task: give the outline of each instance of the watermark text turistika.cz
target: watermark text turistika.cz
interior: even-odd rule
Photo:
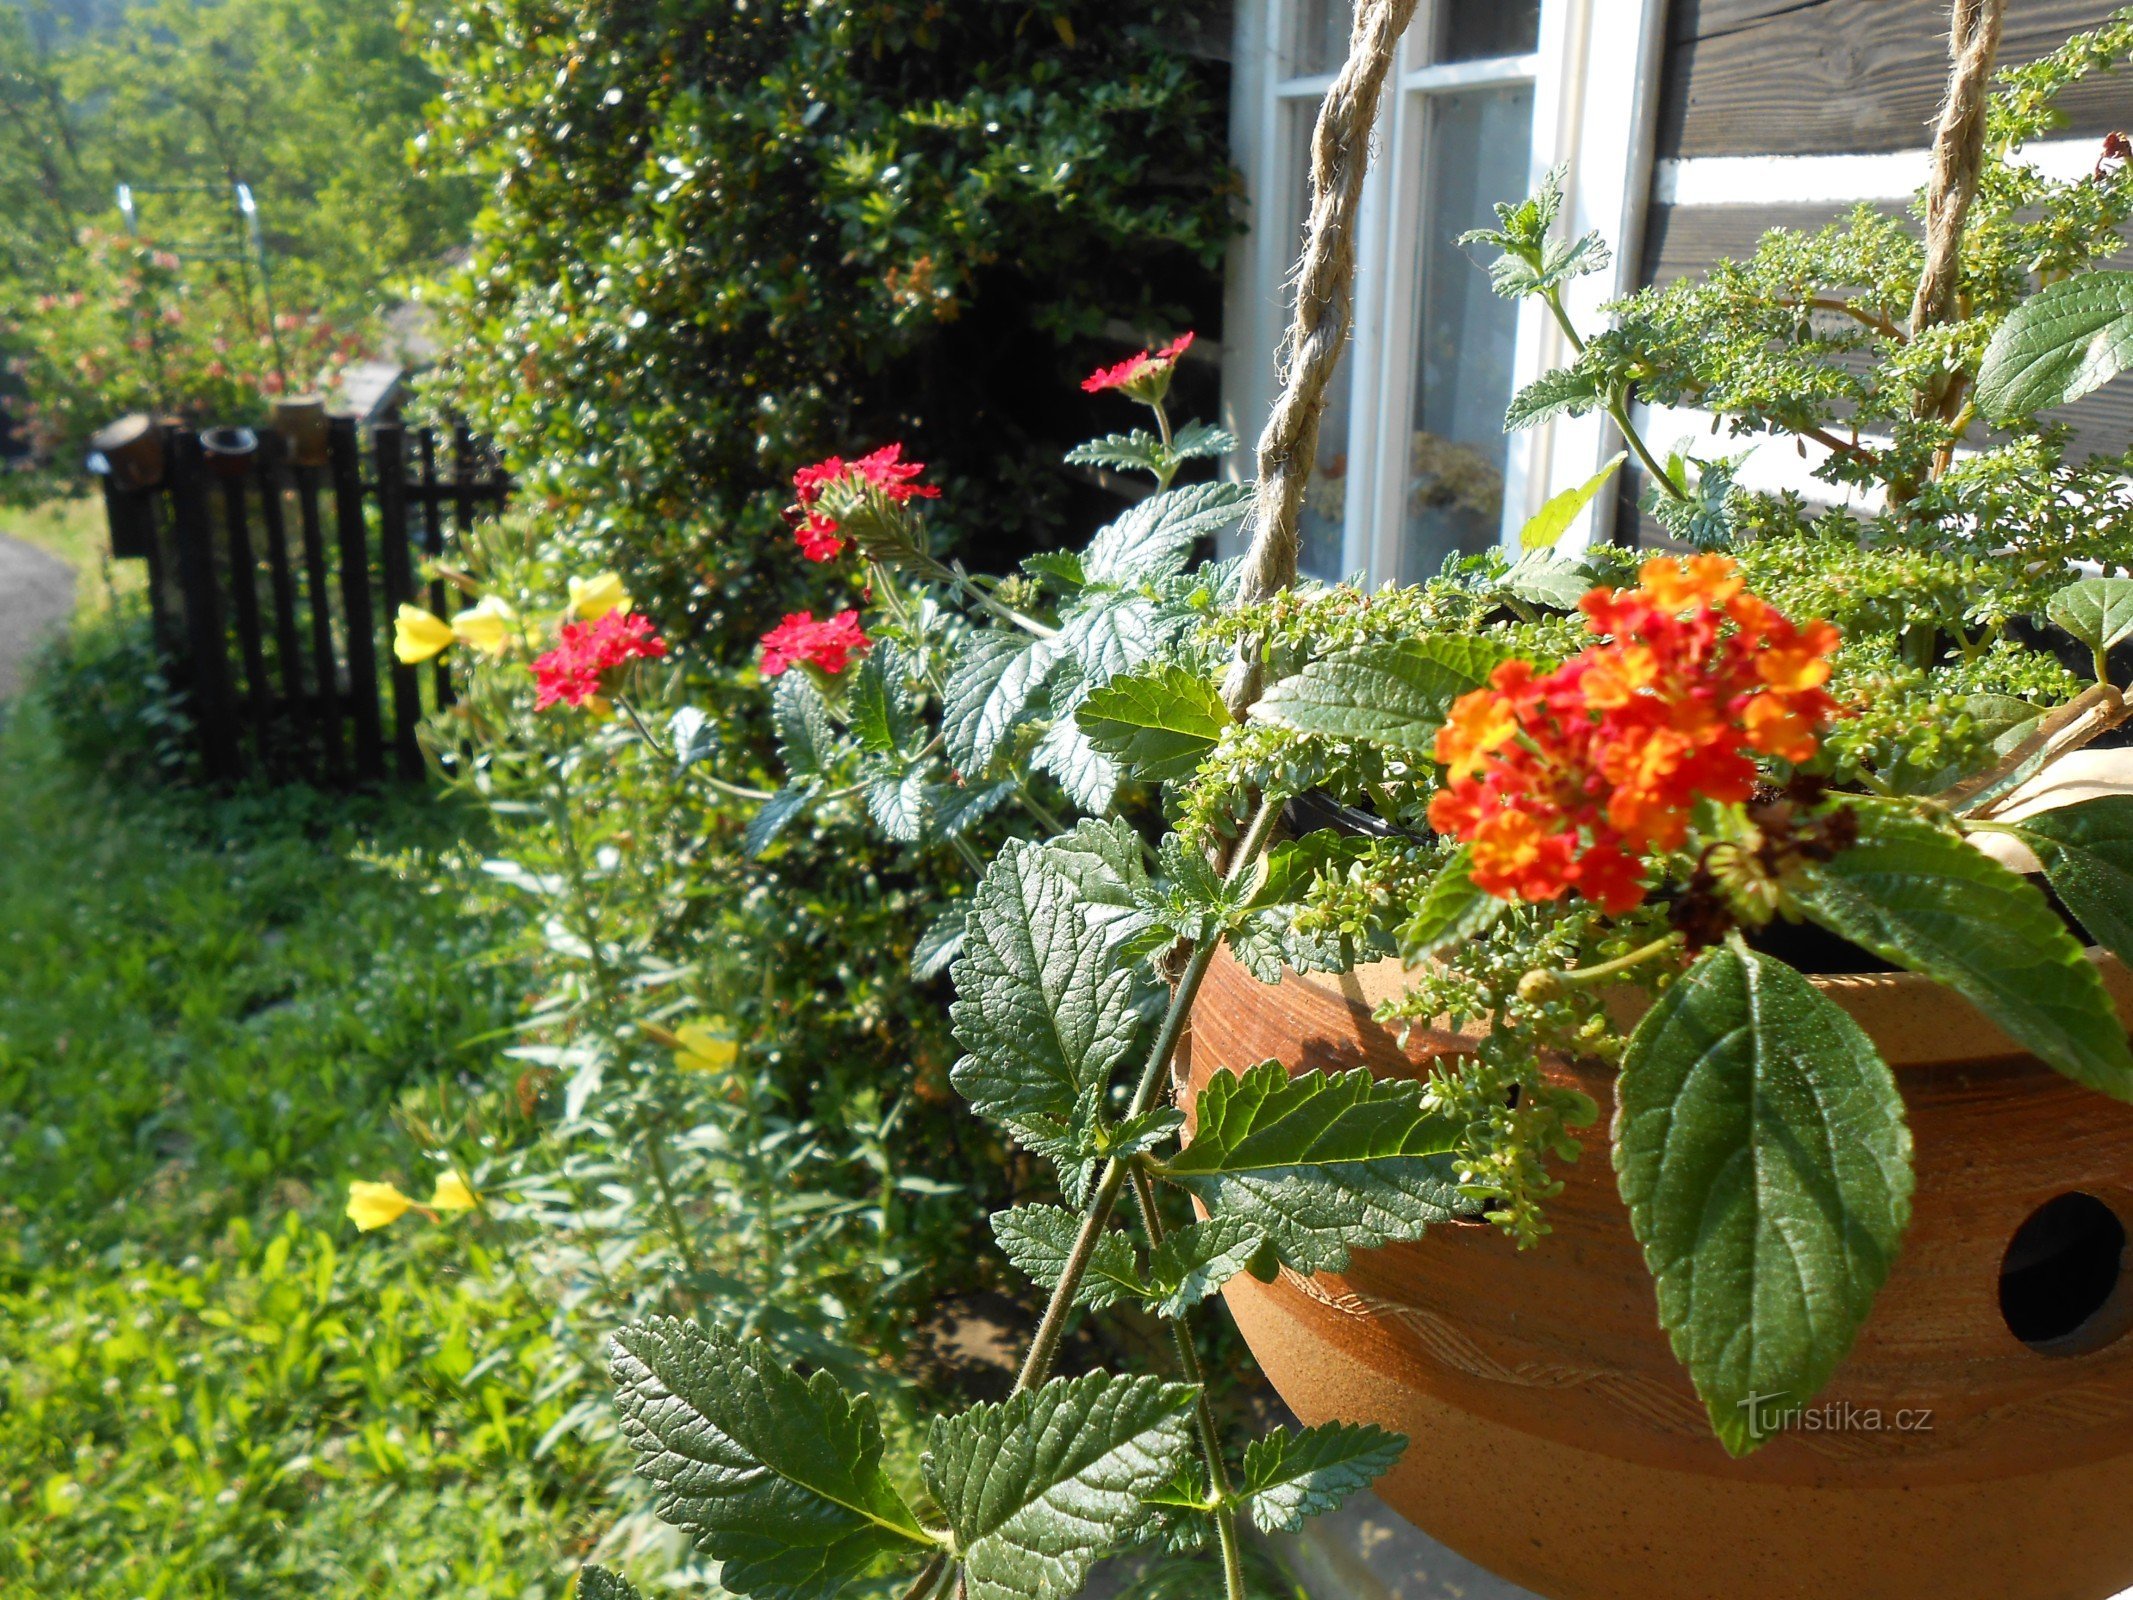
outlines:
[[[1736,1402],[1746,1413],[1750,1437],[1762,1440],[1783,1432],[1919,1433],[1933,1431],[1933,1412],[1931,1408],[1882,1409],[1841,1400],[1808,1406],[1786,1394],[1751,1394]]]

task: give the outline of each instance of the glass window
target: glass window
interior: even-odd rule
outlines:
[[[1493,294],[1487,272],[1454,243],[1461,232],[1493,222],[1492,203],[1526,192],[1534,95],[1530,83],[1428,95],[1418,314],[1418,344],[1414,426],[1407,454],[1402,579],[1410,582],[1433,574],[1450,552],[1475,553],[1498,541],[1507,445],[1501,423],[1511,395],[1517,316],[1515,303]]]
[[[1538,48],[1540,0],[1447,0],[1439,9],[1439,37],[1432,61],[1446,63],[1525,54]]]
[[[1338,71],[1346,57],[1353,12],[1352,0],[1298,0],[1289,8],[1292,20],[1285,67],[1290,76],[1314,76]]]

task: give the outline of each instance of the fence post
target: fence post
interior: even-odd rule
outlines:
[[[363,506],[360,451],[355,418],[339,415],[329,421],[329,465],[336,508],[336,528],[350,677],[357,777],[368,779],[384,778],[383,737],[377,666],[377,640],[370,581],[369,544]]]
[[[309,606],[310,640],[315,691],[314,720],[319,746],[319,773],[323,782],[336,782],[343,776],[345,743],[341,728],[345,708],[333,639],[332,598],[319,504],[320,478],[318,467],[298,462],[294,468],[302,541],[305,588]]]
[[[183,604],[185,633],[191,662],[191,698],[208,776],[216,781],[236,777],[242,768],[233,717],[223,621],[217,595],[211,524],[202,473],[202,453],[197,436],[189,430],[172,428],[166,438],[166,469],[172,502],[174,538]]]
[[[388,615],[415,598],[408,525],[405,432],[399,423],[381,423],[373,429],[373,458],[377,478],[382,548],[382,565]],[[421,711],[419,682],[415,668],[395,659],[390,670],[395,714],[394,744],[399,773],[409,779],[420,775],[422,767],[417,731]]]
[[[258,570],[247,521],[246,488],[249,466],[239,458],[219,466],[228,551],[227,578],[234,609],[245,676],[247,706],[253,730],[255,760],[264,770],[272,747],[271,726],[272,695],[268,686],[258,591]]]
[[[282,492],[286,447],[279,433],[267,429],[260,436],[256,470],[268,569],[274,605],[274,635],[283,710],[291,725],[308,725],[313,719],[305,707],[302,653],[299,644],[295,594]]]

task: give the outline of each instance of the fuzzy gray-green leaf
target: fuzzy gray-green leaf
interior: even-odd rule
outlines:
[[[1291,1079],[1279,1062],[1268,1061],[1239,1077],[1227,1070],[1216,1073],[1198,1098],[1194,1141],[1161,1168],[1165,1177],[1190,1191],[1215,1216],[1233,1216],[1263,1232],[1284,1263],[1303,1272],[1342,1269],[1351,1249],[1419,1238],[1428,1225],[1448,1220],[1461,1206],[1451,1152],[1460,1130],[1451,1120],[1423,1109],[1419,1083],[1375,1080],[1364,1068],[1333,1076],[1314,1071]]]
[[[1405,751],[1427,753],[1454,700],[1483,684],[1505,654],[1502,645],[1478,637],[1433,635],[1353,647],[1327,655],[1273,686],[1251,709],[1250,716],[1304,733],[1370,742]]]
[[[942,710],[943,741],[951,759],[968,780],[984,772],[1006,734],[1029,713],[1031,702],[1058,658],[1051,642],[1004,630],[979,633],[967,646],[947,679]]]
[[[1142,1498],[1179,1472],[1190,1451],[1188,1419],[1195,1392],[1190,1386],[1094,1373],[1078,1379],[1058,1379],[999,1404],[982,1404],[931,1424],[923,1467],[925,1481],[953,1531],[969,1600],[1060,1600],[1079,1591],[1097,1560],[1134,1538],[1151,1516]]]
[[[1911,1143],[1894,1077],[1860,1026],[1783,961],[1722,945],[1706,951],[1638,1023],[1619,1074],[1614,1160],[1631,1221],[1656,1282],[1660,1315],[1726,1449],[1739,1456],[1764,1442],[1780,1414],[1811,1399],[1849,1349],[1892,1265],[1910,1212]]]
[[[1083,571],[1091,585],[1132,585],[1183,571],[1198,539],[1214,535],[1237,520],[1254,493],[1250,484],[1216,482],[1175,489],[1141,500],[1117,520],[1100,530],[1083,553]]]
[[[689,1533],[722,1565],[721,1581],[731,1592],[758,1600],[829,1600],[889,1553],[927,1551],[935,1545],[880,1467],[882,1436],[871,1398],[846,1392],[825,1372],[805,1380],[782,1365],[768,1345],[676,1319],[661,1318],[622,1328],[611,1339],[612,1373],[624,1439],[636,1452],[635,1472],[659,1488],[658,1514]]]

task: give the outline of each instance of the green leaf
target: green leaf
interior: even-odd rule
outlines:
[[[2029,415],[2071,402],[2108,382],[2133,359],[2133,272],[2095,271],[2049,285],[2013,309],[1995,333],[1982,359],[1975,392],[1980,409],[1996,420]]]
[[[1076,807],[1089,813],[1109,810],[1122,777],[1116,764],[1093,744],[1070,715],[1053,722],[1032,758],[1035,767],[1052,775]]]
[[[1483,684],[1505,654],[1504,646],[1475,636],[1431,636],[1369,644],[1336,652],[1307,665],[1303,671],[1274,685],[1250,710],[1250,716],[1307,734],[1367,741],[1401,750],[1427,753],[1454,700]]]
[[[984,772],[1004,737],[1027,715],[1031,702],[1057,659],[1050,642],[1003,630],[977,634],[969,643],[948,678],[943,698],[942,732],[950,758],[967,779]]]
[[[2031,816],[2014,825],[2042,863],[2050,885],[2093,940],[2124,961],[2133,962],[2133,796],[2105,796]]]
[[[1478,888],[1471,879],[1471,850],[1463,844],[1446,860],[1395,935],[1401,960],[1411,966],[1430,958],[1445,949],[1474,938],[1493,924],[1508,903]]]
[[[1239,444],[1236,436],[1226,429],[1196,419],[1177,429],[1172,442],[1173,455],[1179,460],[1218,457],[1236,450]]]
[[[910,739],[916,725],[914,709],[904,683],[903,652],[890,640],[870,652],[852,678],[845,702],[851,731],[862,749],[874,753],[895,753]]]
[[[1021,562],[1024,572],[1045,582],[1053,589],[1064,592],[1076,591],[1084,587],[1087,582],[1080,553],[1069,550],[1038,551]]]
[[[1232,721],[1217,687],[1197,673],[1177,664],[1163,663],[1120,675],[1090,693],[1076,712],[1076,721],[1093,746],[1144,781],[1160,782],[1189,777]]]
[[[638,1591],[624,1579],[600,1567],[587,1566],[581,1569],[576,1594],[578,1600],[643,1600]]]
[[[990,1222],[997,1242],[1011,1263],[1047,1293],[1054,1289],[1064,1272],[1082,1223],[1081,1215],[1058,1205],[1028,1204],[993,1213]],[[1097,1311],[1123,1299],[1139,1300],[1145,1291],[1134,1249],[1125,1235],[1109,1228],[1099,1236],[1074,1304]]]
[[[1506,433],[1519,431],[1560,415],[1583,415],[1599,407],[1603,401],[1595,374],[1581,365],[1550,370],[1517,392],[1507,408],[1503,426]]]
[[[881,770],[881,763],[870,761],[861,785],[870,815],[888,838],[902,842],[917,842],[927,832],[930,809],[929,787],[924,766]]]
[[[1264,854],[1257,884],[1245,902],[1247,910],[1293,904],[1303,899],[1322,872],[1342,868],[1370,854],[1370,841],[1322,828],[1274,846]]]
[[[2084,578],[2054,593],[2045,604],[2048,619],[2094,651],[2107,651],[2133,633],[2133,578]]]
[[[675,1319],[661,1318],[621,1328],[611,1340],[612,1374],[624,1438],[636,1452],[635,1472],[659,1488],[658,1515],[690,1533],[722,1567],[721,1581],[730,1591],[759,1600],[828,1600],[887,1554],[936,1546],[880,1467],[883,1441],[872,1400],[843,1390],[826,1372],[805,1380],[781,1365],[769,1345]]]
[[[1258,1227],[1245,1217],[1216,1216],[1169,1233],[1149,1257],[1145,1292],[1156,1314],[1175,1321],[1242,1271],[1266,1281],[1272,1281],[1278,1272],[1278,1258]]]
[[[1083,569],[1089,584],[1130,585],[1182,572],[1198,539],[1215,535],[1237,520],[1254,493],[1250,484],[1215,482],[1170,490],[1141,501],[1113,523],[1101,529],[1083,553]]]
[[[931,1424],[923,1467],[925,1481],[953,1531],[969,1600],[1060,1600],[1079,1591],[1096,1561],[1131,1539],[1150,1517],[1142,1498],[1180,1471],[1190,1450],[1188,1419],[1196,1391],[1187,1385],[1093,1373],[1079,1379],[1058,1379],[996,1405],[984,1404]]]
[[[1071,658],[1090,687],[1099,685],[1155,656],[1175,630],[1156,604],[1139,591],[1098,590],[1091,593],[1069,610],[1053,643],[1058,652]]]
[[[1279,1431],[1247,1444],[1239,1493],[1261,1533],[1298,1533],[1307,1519],[1335,1509],[1352,1494],[1371,1485],[1396,1463],[1408,1444],[1405,1437],[1371,1425],[1334,1422],[1299,1431]]]
[[[959,787],[947,784],[929,785],[925,801],[925,837],[939,841],[953,840],[990,814],[1015,794],[1016,784],[1010,779],[989,784],[969,783]]]
[[[1159,473],[1173,458],[1157,436],[1144,429],[1136,429],[1126,433],[1115,433],[1075,446],[1063,458],[1068,465],[1085,465]]]
[[[780,753],[790,774],[795,778],[824,776],[836,754],[837,736],[820,692],[803,671],[788,671],[778,678],[772,699],[772,716]]]
[[[961,951],[965,937],[965,928],[969,907],[967,902],[958,902],[944,911],[931,923],[914,948],[911,962],[912,976],[922,982],[932,979],[948,968]]]
[[[714,719],[697,707],[685,706],[673,714],[668,723],[667,730],[677,770],[684,770],[716,754],[722,746],[719,730]]]
[[[1509,568],[1499,586],[1502,592],[1516,599],[1566,612],[1574,612],[1583,596],[1593,587],[1593,578],[1582,561],[1561,556],[1549,548],[1530,552]]]
[[[2029,883],[1950,833],[1889,806],[1859,802],[1860,841],[1826,863],[1806,865],[1791,895],[1815,922],[1891,962],[1934,979],[1961,994],[2023,1046],[2070,1077],[2115,1098],[2133,1099],[2133,1056],[2098,973],[2040,893]]]
[[[759,858],[817,794],[817,784],[812,778],[800,783],[787,785],[761,804],[750,819],[744,832],[743,854],[750,859]]]
[[[1619,1076],[1614,1160],[1631,1221],[1657,1285],[1660,1315],[1726,1449],[1741,1456],[1764,1441],[1780,1412],[1803,1404],[1818,1391],[1850,1347],[1893,1263],[1910,1212],[1911,1143],[1894,1077],[1862,1029],[1790,966],[1743,948],[1711,947],[1659,998],[1633,1033]]]
[[[1285,1263],[1303,1272],[1340,1270],[1350,1250],[1421,1237],[1427,1225],[1448,1220],[1461,1206],[1451,1153],[1460,1131],[1451,1120],[1423,1109],[1419,1083],[1374,1080],[1363,1068],[1330,1077],[1318,1070],[1291,1079],[1279,1062],[1268,1061],[1239,1077],[1226,1070],[1216,1073],[1199,1097],[1193,1142],[1161,1167],[1164,1176],[1188,1190],[1214,1215],[1234,1216],[1261,1230]]]
[[[1521,529],[1520,546],[1525,551],[1552,547],[1626,460],[1626,452],[1617,452],[1602,468],[1580,485],[1553,495]]]
[[[1038,844],[1016,839],[1002,848],[972,898],[964,950],[952,969],[958,995],[950,1010],[955,1036],[969,1054],[955,1065],[950,1080],[981,1114],[1009,1123],[1034,1114],[1071,1120],[1085,1092],[1104,1085],[1136,1041],[1131,973],[1115,965],[1101,929],[1087,917],[1071,876]]]

